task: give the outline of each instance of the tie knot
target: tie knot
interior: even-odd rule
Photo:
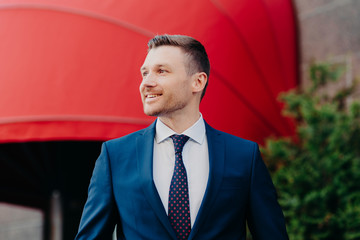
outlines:
[[[180,152],[181,153],[186,142],[188,141],[189,137],[185,135],[179,135],[173,134],[175,135],[169,136],[172,138],[174,145],[175,151],[176,153]]]

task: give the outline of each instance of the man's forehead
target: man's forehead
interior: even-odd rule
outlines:
[[[181,48],[176,46],[161,46],[154,48],[149,51],[146,57],[143,65],[141,69],[145,68],[149,65],[153,66],[154,65],[170,66],[179,63],[184,63],[185,54]]]

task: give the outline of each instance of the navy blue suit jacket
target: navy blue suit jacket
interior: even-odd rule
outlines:
[[[101,154],[96,162],[88,193],[88,198],[84,208],[79,230],[76,239],[99,239],[103,240],[111,238],[115,226],[117,223],[117,238],[134,240],[141,239],[155,240],[170,239],[176,239],[176,235],[171,226],[153,181],[152,161],[155,130],[155,122],[147,128],[117,139],[111,140],[103,144]],[[203,200],[189,238],[202,240],[219,239],[239,239],[246,240],[246,220],[251,231],[253,239],[270,240],[279,240],[288,239],[283,214],[277,200],[276,192],[268,172],[261,158],[257,144],[214,129],[206,124],[206,132],[208,141],[210,170],[208,183]]]

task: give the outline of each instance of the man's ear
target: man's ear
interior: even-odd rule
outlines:
[[[201,93],[203,90],[206,84],[208,79],[207,78],[207,74],[204,72],[198,72],[193,75],[193,80],[192,87],[193,93]]]

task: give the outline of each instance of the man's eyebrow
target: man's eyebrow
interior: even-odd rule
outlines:
[[[155,66],[160,67],[171,67],[167,64],[158,64]]]
[[[157,64],[153,67],[158,67],[156,68],[163,67],[170,67],[170,65],[166,64]],[[143,66],[140,68],[140,71],[143,71],[147,69],[147,67]]]

